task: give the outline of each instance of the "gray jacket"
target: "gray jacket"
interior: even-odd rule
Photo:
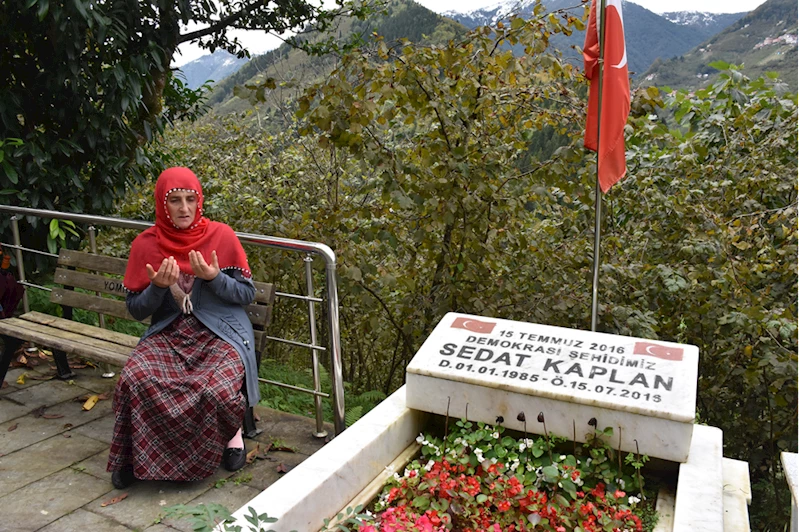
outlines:
[[[257,379],[258,369],[256,361],[254,332],[244,307],[254,300],[255,288],[251,280],[243,277],[238,270],[232,269],[221,272],[211,282],[196,278],[193,285],[190,298],[193,306],[192,314],[211,331],[234,347],[241,357],[245,370],[245,379],[249,406],[255,406],[261,398]],[[140,293],[128,293],[126,303],[128,310],[133,317],[140,321],[152,315],[151,325],[143,335],[142,339],[161,331],[182,313],[181,309],[168,288],[160,288],[152,283]]]

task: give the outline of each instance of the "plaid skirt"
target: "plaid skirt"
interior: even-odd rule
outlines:
[[[141,341],[131,355],[121,373],[113,400],[115,423],[107,471],[116,471],[129,464],[133,465],[135,476],[140,479],[186,481],[199,480],[212,475],[219,465],[227,443],[241,427],[247,403],[242,388],[244,381],[244,366],[237,351],[228,343],[219,338],[192,315],[178,317],[163,330]]]

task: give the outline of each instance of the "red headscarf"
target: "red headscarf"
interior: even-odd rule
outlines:
[[[224,270],[232,268],[241,270],[245,277],[251,277],[246,255],[237,237],[230,227],[222,223],[212,221],[202,216],[203,202],[202,188],[197,177],[189,168],[173,167],[162,172],[157,181],[155,189],[155,205],[156,219],[155,226],[144,231],[133,241],[124,279],[124,286],[131,292],[142,292],[150,283],[146,268],[148,263],[157,271],[163,259],[173,255],[183,273],[193,273],[188,258],[188,253],[193,250],[201,252],[206,261],[211,264],[211,251],[216,251],[220,269]],[[167,198],[172,191],[192,191],[198,196],[197,208],[192,225],[186,229],[179,229],[171,220],[167,206]]]

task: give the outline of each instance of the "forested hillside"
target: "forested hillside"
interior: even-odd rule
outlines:
[[[793,0],[770,0],[722,32],[696,47],[689,52],[668,61],[659,61],[652,65],[643,77],[642,83],[647,85],[695,88],[706,86],[716,78],[718,71],[710,65],[716,61],[744,65],[743,72],[752,77],[757,77],[775,71],[791,91],[797,91],[797,2]]]
[[[267,83],[271,88],[262,89],[260,93],[264,121],[274,121],[276,131],[284,118],[279,111],[293,102],[307,85],[324,77],[335,67],[336,59],[332,57],[312,57],[286,44],[266,54],[254,58],[235,73],[218,84],[208,98],[208,103],[218,113],[234,113],[251,109],[251,105],[245,100],[249,96],[255,96],[253,91],[244,91],[240,93],[245,99],[236,98],[233,89],[247,85],[255,87]],[[465,33],[465,28],[440,16],[412,1],[396,0],[387,4],[383,12],[366,20],[347,20],[340,26],[340,33],[359,34],[368,37],[374,32],[385,37],[388,42],[405,39],[415,43],[444,42]]]

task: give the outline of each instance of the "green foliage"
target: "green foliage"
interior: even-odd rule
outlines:
[[[232,524],[234,520],[229,510],[224,506],[217,503],[205,503],[194,506],[178,505],[167,507],[159,520],[169,518],[187,520],[195,532],[212,532],[220,528],[226,532],[240,532],[244,529],[239,525]],[[243,516],[248,524],[247,528],[248,532],[277,532],[273,529],[266,529],[261,525],[271,525],[277,522],[277,518],[269,517],[267,513],[258,514],[253,507],[248,507],[249,513]]]
[[[249,54],[234,36],[228,35],[228,29],[261,29],[279,34],[300,28],[306,31],[331,29],[335,21],[345,16],[362,17],[373,10],[368,3],[337,2],[331,10],[306,1],[267,4],[238,0],[192,3],[176,0],[154,3],[141,0],[51,2],[47,0],[11,0],[0,3],[0,14],[6,45],[0,48],[0,122],[4,127],[0,139],[0,201],[28,207],[98,214],[108,214],[130,186],[139,185],[162,168],[168,156],[154,143],[169,122],[194,119],[204,112],[203,95],[207,87],[191,90],[169,68],[179,43],[192,42],[211,51],[220,47],[242,57]],[[23,235],[30,247],[42,249],[47,241],[47,229],[34,220],[31,233]],[[337,40],[313,47],[317,52],[339,47]],[[0,231],[6,232],[8,219],[0,219]],[[311,48],[301,40],[293,40],[297,47]]]
[[[547,18],[514,22],[492,36],[480,30],[448,44],[393,47],[381,41],[341,59],[340,68],[299,102],[301,118],[272,136],[242,123],[241,117],[210,117],[204,125],[182,125],[167,140],[209,187],[209,215],[244,231],[324,242],[337,252],[344,375],[350,389],[392,391],[402,382],[405,366],[444,311],[457,311],[583,329],[590,321],[594,171],[594,156],[580,148],[585,102],[580,74],[546,49],[547,37],[559,27]],[[797,450],[797,365],[796,96],[781,93],[776,79],[751,80],[731,66],[710,88],[691,94],[644,89],[635,92],[628,129],[628,176],[605,196],[600,284],[600,331],[688,343],[699,346],[698,417],[725,431],[725,455],[749,461],[755,494],[751,512],[754,530],[776,529],[787,521],[790,504],[779,463],[780,450]],[[300,263],[277,253],[252,252],[251,261],[258,277],[274,281],[280,290],[304,292]],[[307,332],[303,306],[280,301],[273,324],[277,336],[304,338]],[[563,138],[561,147],[529,153],[539,128]],[[308,355],[273,344],[269,357],[293,368]],[[124,214],[151,216],[146,190],[125,203]],[[498,36],[528,44],[529,57],[515,58],[504,51]],[[317,265],[314,270],[316,287],[324,275]]]
[[[275,409],[310,417],[315,417],[315,409],[313,397],[308,394],[266,384],[261,384],[261,399],[260,404]],[[310,368],[298,370],[270,359],[262,360],[260,371],[260,376],[267,379],[308,389],[313,389],[313,378]],[[356,422],[361,416],[373,408],[385,398],[385,394],[378,391],[368,391],[361,393],[353,393],[351,384],[345,382],[345,422],[348,427]],[[331,389],[330,375],[324,366],[320,365],[320,379],[323,393],[330,393]],[[328,422],[333,422],[333,416],[332,405],[326,400],[323,404],[323,417]]]

